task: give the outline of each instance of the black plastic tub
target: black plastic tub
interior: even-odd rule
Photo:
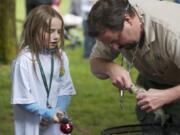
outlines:
[[[136,124],[134,125],[126,125],[114,127],[104,129],[103,131],[102,129],[101,135],[145,135],[147,134],[142,134],[144,133],[142,131],[144,131],[148,134],[147,135],[151,135],[149,134],[148,133],[148,132],[152,132],[153,129],[153,135],[165,135],[163,134],[162,134],[162,130],[166,129],[164,128],[166,127],[161,127],[160,125],[150,124],[144,124],[146,125],[142,124],[144,125],[140,124]],[[147,128],[150,127],[151,127],[151,129]],[[143,127],[143,130],[142,129]]]

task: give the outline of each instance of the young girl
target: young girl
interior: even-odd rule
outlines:
[[[64,38],[63,34],[64,30],[64,24],[61,15],[50,6],[43,5],[34,9],[30,12],[24,25],[24,29],[22,33],[20,44],[20,51],[16,59],[13,63],[12,78],[13,76],[12,93],[12,101],[14,112],[15,135],[64,135],[59,129],[59,124],[56,124],[60,121],[56,114],[64,115],[66,109],[70,102],[71,96],[75,94],[75,90],[73,85],[69,71],[68,63],[68,59],[65,53],[62,49],[64,42]]]

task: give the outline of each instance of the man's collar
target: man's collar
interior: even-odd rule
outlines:
[[[138,6],[138,3],[131,3],[133,7],[134,7],[136,11],[138,16],[139,16],[141,22],[142,22],[144,30],[144,35],[141,35],[145,37],[144,38],[143,45],[139,45],[142,46],[141,50],[143,50],[142,56],[150,49],[149,46],[155,39],[155,30],[154,30],[152,22],[149,16],[144,13],[143,9]],[[141,44],[142,44],[141,39],[142,41],[142,37],[141,36],[140,43]]]

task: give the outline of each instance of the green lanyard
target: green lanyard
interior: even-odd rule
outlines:
[[[46,77],[41,63],[39,57],[37,57],[37,60],[41,74],[41,75],[43,82],[45,88],[47,93],[47,103],[46,101],[47,107],[50,107],[49,102],[48,100],[51,87],[53,75],[54,69],[54,62],[53,55],[51,55],[51,72],[49,84],[49,88],[48,86]]]

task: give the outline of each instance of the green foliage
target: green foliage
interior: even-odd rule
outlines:
[[[119,92],[116,88],[112,86],[110,80],[106,80],[102,81],[96,78],[92,75],[90,71],[89,62],[87,59],[83,59],[83,45],[74,49],[69,49],[65,50],[69,58],[70,64],[70,69],[72,77],[77,93],[72,99],[72,101],[68,110],[70,118],[75,126],[74,130],[72,135],[99,135],[102,129],[109,127],[130,124],[137,123],[137,122],[134,110],[135,103],[135,96],[125,91],[124,102],[124,107],[123,111],[120,107],[120,101]],[[1,110],[0,115],[0,134],[5,135],[13,135],[13,117],[12,106],[10,105],[11,89],[10,69],[10,65],[0,65],[0,106]],[[25,3],[21,0],[17,0],[16,3],[18,7],[17,10],[17,18],[23,20],[24,14],[24,9],[23,4]],[[134,79],[136,78],[137,72],[134,68],[132,74]],[[18,28],[19,34],[22,29],[21,26],[22,24],[18,22],[19,27]],[[82,32],[78,28],[78,32],[82,40]],[[120,62],[119,57],[116,62]],[[66,0],[62,2],[66,2]]]

